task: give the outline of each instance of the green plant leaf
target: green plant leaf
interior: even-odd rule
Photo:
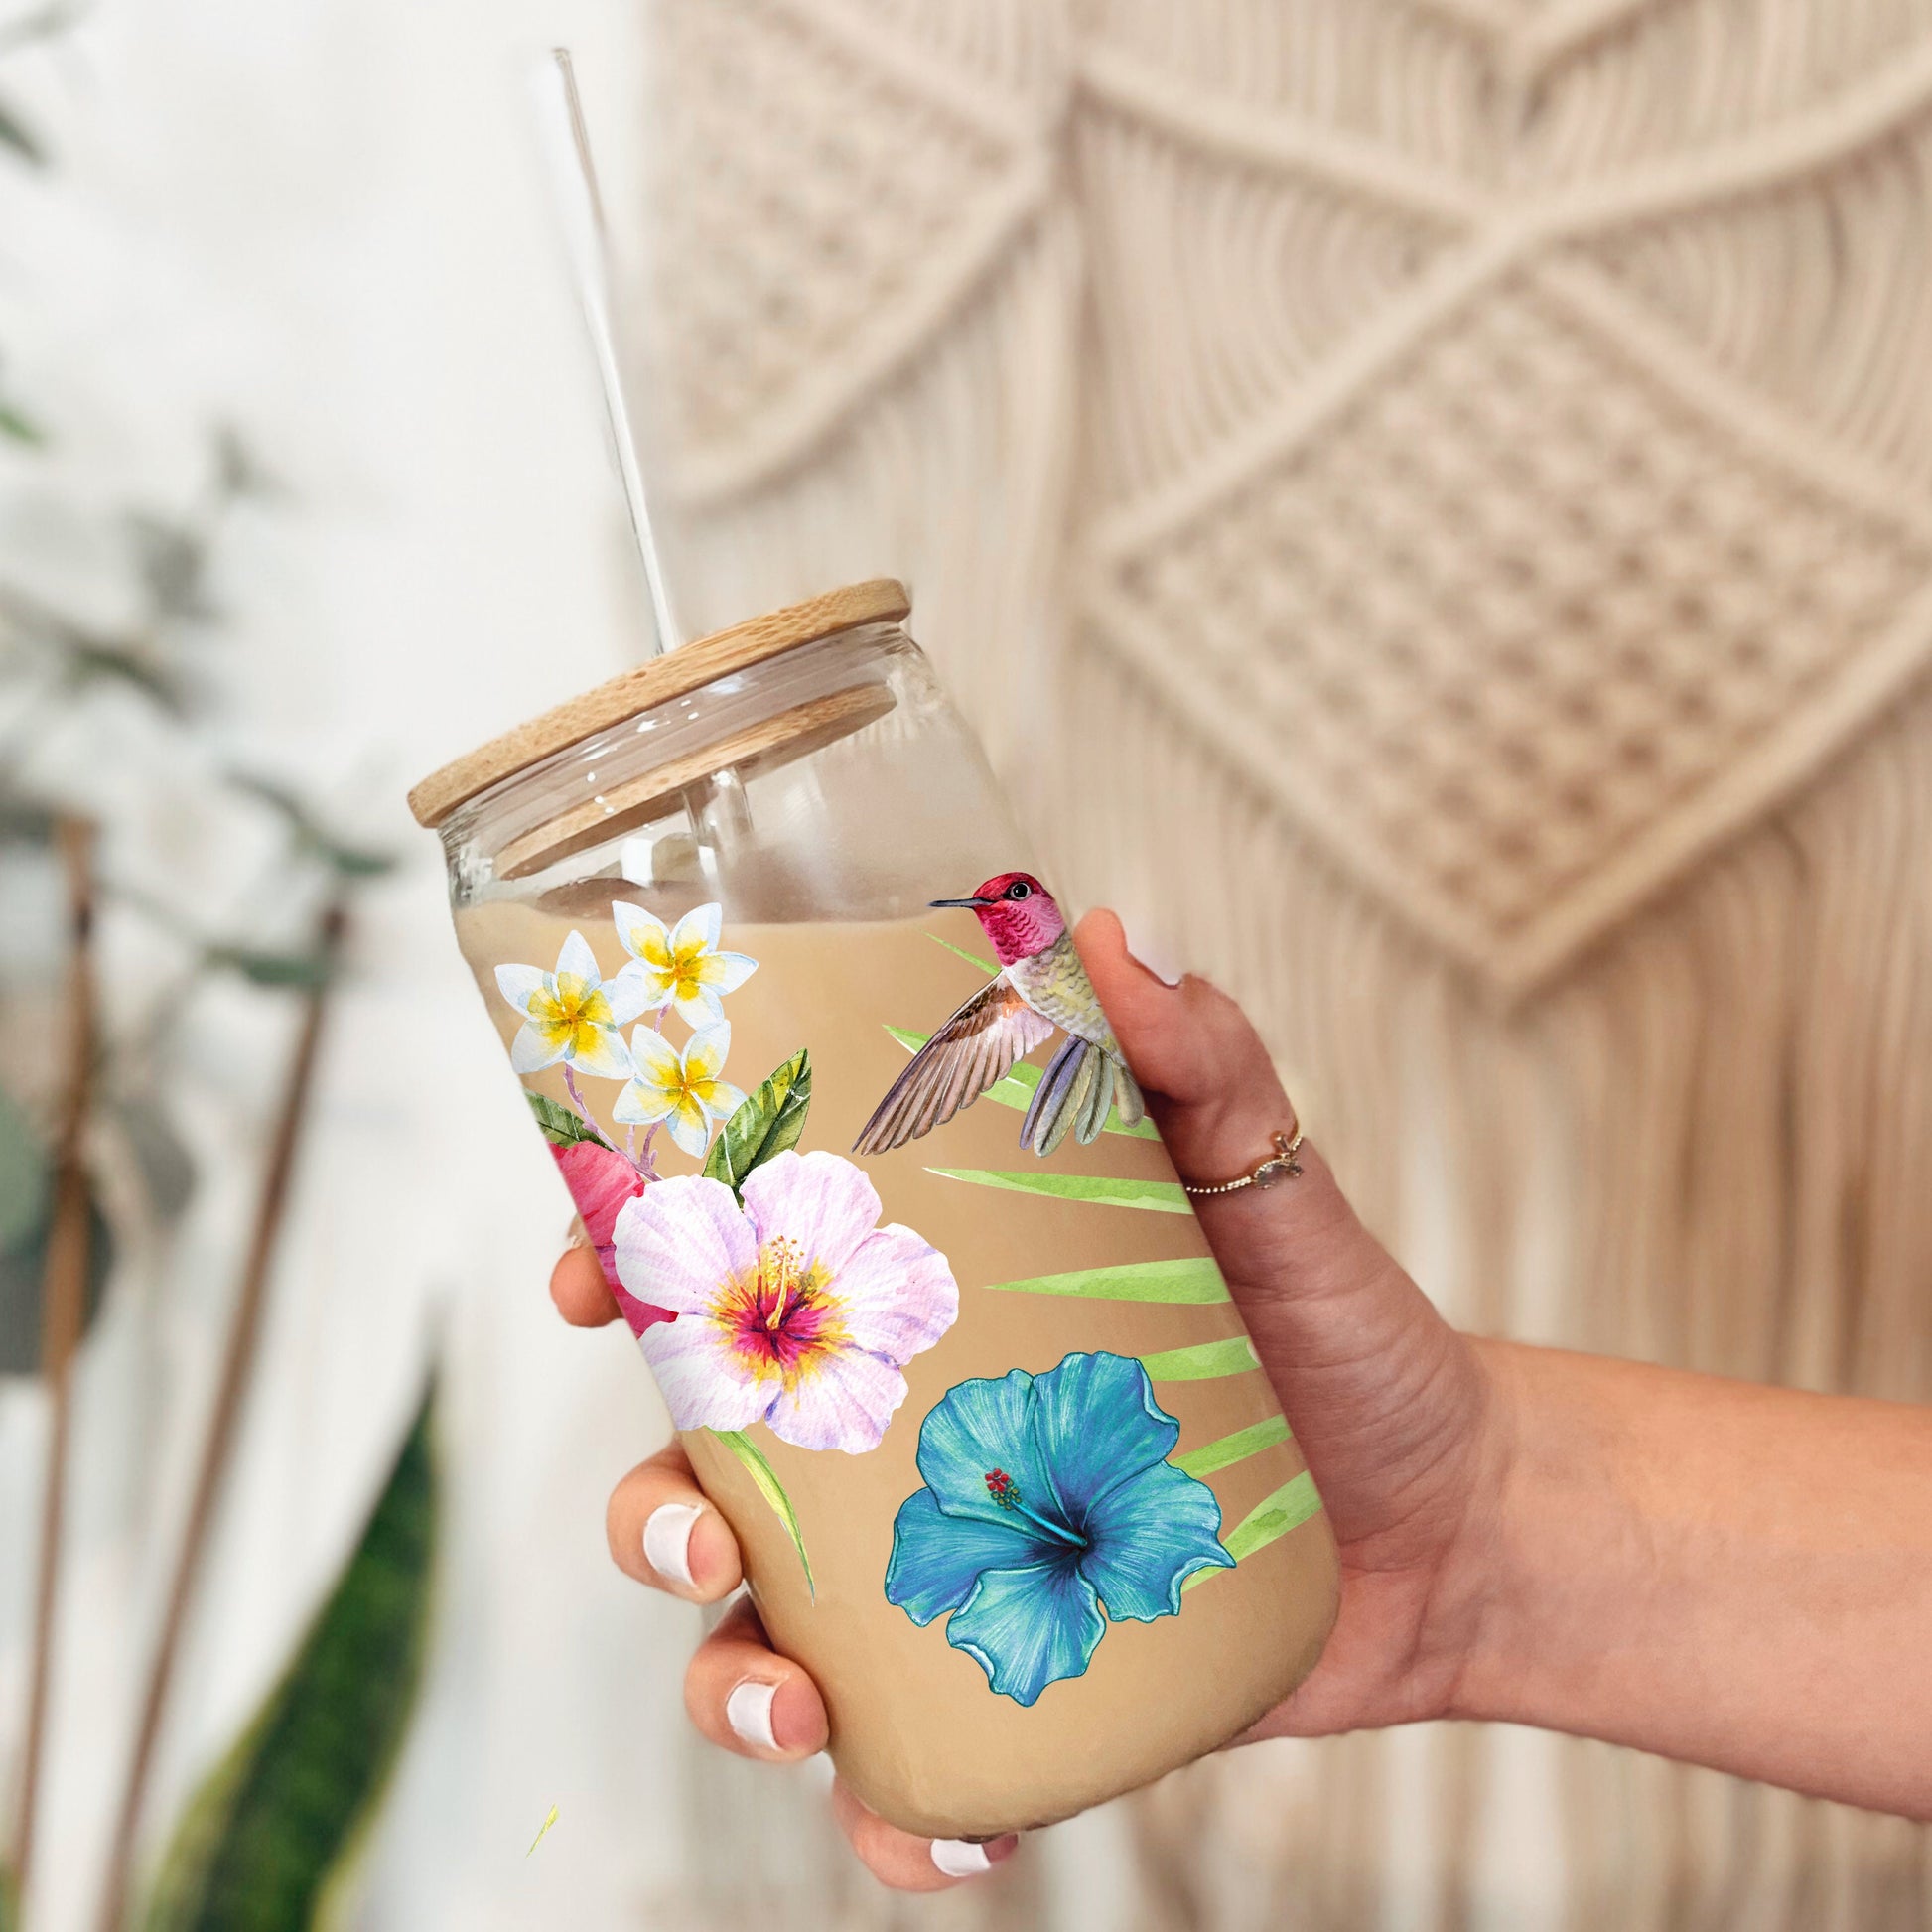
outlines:
[[[0,146],[9,149],[22,159],[37,166],[45,163],[46,155],[39,139],[7,102],[0,100]]]
[[[587,1141],[602,1145],[601,1137],[573,1110],[544,1096],[525,1090],[525,1098],[542,1132],[553,1147],[564,1147]]]
[[[1172,1213],[1186,1213],[1191,1210],[1184,1191],[1178,1183],[1116,1177],[1019,1171],[931,1168],[928,1173],[974,1184],[1051,1198]]]
[[[1277,1540],[1318,1512],[1323,1507],[1311,1473],[1306,1469],[1254,1507],[1233,1530],[1221,1539],[1225,1549],[1239,1562]],[[1213,1569],[1199,1571],[1182,1583],[1183,1593],[1224,1571]]]
[[[992,1291],[1088,1297],[1096,1299],[1194,1305],[1226,1302],[1231,1299],[1224,1278],[1211,1257],[1108,1266],[987,1285]]]
[[[35,448],[45,442],[44,434],[37,423],[16,406],[0,399],[0,437]]]
[[[118,1097],[110,1103],[153,1210],[164,1224],[180,1219],[193,1197],[197,1179],[194,1158],[158,1096],[147,1093],[132,1093]]]
[[[239,1739],[203,1780],[176,1827],[143,1920],[145,1932],[297,1932],[314,1925],[330,1888],[347,1868],[406,1732],[421,1676],[428,1629],[438,1493],[433,1448],[434,1388],[426,1393],[358,1542],[285,1672]]]
[[[786,1529],[801,1562],[811,1598],[815,1601],[815,1580],[796,1514],[777,1476],[764,1456],[743,1432],[713,1430],[712,1434],[736,1456]]]
[[[1261,1365],[1251,1338],[1241,1335],[1176,1349],[1141,1355],[1140,1359],[1152,1380],[1171,1381],[1213,1379],[1251,1372]]]
[[[278,780],[241,770],[227,772],[229,785],[269,806],[285,821],[299,848],[319,859],[345,878],[366,879],[381,876],[394,869],[394,856],[371,848],[357,847],[336,837],[297,793]]]
[[[0,1089],[0,1375],[35,1375],[40,1371],[42,1355],[42,1308],[49,1228],[53,1205],[53,1173],[41,1136],[15,1102]],[[92,1326],[113,1263],[113,1236],[97,1200],[89,1203],[89,1257],[82,1311],[83,1333]]]
[[[69,681],[77,687],[104,682],[124,683],[138,690],[169,715],[184,718],[189,709],[188,690],[175,672],[142,648],[69,629],[54,639]]]
[[[39,1375],[42,1361],[42,1302],[45,1285],[48,1224],[45,1218],[15,1246],[0,1250],[0,1374]],[[89,1204],[88,1268],[82,1310],[82,1336],[90,1331],[101,1305],[114,1263],[114,1241],[110,1226],[96,1199]]]
[[[1286,1420],[1278,1414],[1186,1453],[1172,1457],[1173,1465],[1191,1475],[1204,1477],[1290,1440],[1291,1432]]]
[[[0,1248],[10,1247],[33,1233],[48,1211],[51,1180],[48,1157],[40,1134],[26,1114],[4,1089],[0,1089]]]
[[[318,856],[343,878],[367,879],[384,876],[393,871],[397,862],[394,855],[369,848],[352,847],[333,840],[324,840],[318,847]]]
[[[207,966],[235,972],[253,984],[266,987],[312,988],[326,983],[331,976],[332,962],[326,951],[287,952],[225,944],[208,947],[204,957]]]
[[[208,568],[207,540],[201,531],[162,517],[135,510],[126,516],[126,525],[139,570],[155,612],[162,618],[193,622],[210,622],[221,615],[206,594]]]
[[[0,1859],[0,1932],[19,1932],[19,1902],[17,1881],[11,1866],[4,1859]]]
[[[736,1194],[746,1176],[757,1167],[795,1146],[803,1130],[811,1096],[811,1071],[807,1052],[801,1049],[772,1073],[726,1121],[713,1143],[703,1167],[703,1174],[731,1186]]]

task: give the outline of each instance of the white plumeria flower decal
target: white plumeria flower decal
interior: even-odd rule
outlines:
[[[671,928],[644,907],[615,900],[612,908],[617,931],[649,990],[647,1010],[673,1009],[689,1026],[699,1030],[722,1020],[722,996],[741,987],[758,965],[751,956],[718,949],[722,930],[722,906],[715,902],[692,908]]]
[[[554,972],[528,965],[498,965],[495,978],[503,998],[525,1018],[509,1049],[513,1068],[520,1073],[532,1073],[557,1063],[605,1078],[625,1079],[633,1072],[620,1029],[649,1009],[653,993],[635,963],[626,965],[614,980],[604,981],[591,948],[580,932],[572,931],[562,946]]]
[[[711,1134],[710,1120],[725,1120],[746,1099],[742,1091],[720,1078],[729,1049],[732,1029],[722,1021],[695,1033],[681,1053],[659,1034],[641,1026],[635,1030],[630,1047],[635,1070],[613,1107],[613,1120],[625,1125],[667,1124],[673,1143],[693,1158],[704,1156]]]

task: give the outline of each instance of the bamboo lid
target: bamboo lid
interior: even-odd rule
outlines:
[[[659,704],[684,696],[711,682],[797,647],[863,624],[901,621],[911,608],[902,583],[882,577],[848,586],[750,620],[677,648],[621,674],[488,742],[425,778],[407,795],[411,811],[420,824],[433,830],[457,808],[515,772]]]

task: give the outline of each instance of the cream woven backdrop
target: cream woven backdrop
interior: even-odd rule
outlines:
[[[1932,0],[663,0],[654,13],[665,223],[656,279],[685,496],[682,596],[696,626],[879,570],[913,582],[916,625],[1077,900],[1120,904],[1146,945],[1210,973],[1248,1003],[1355,1199],[1453,1316],[1478,1327],[1812,1386],[1932,1397],[1932,702],[1920,689],[1932,631]],[[1932,1924],[1932,1863],[1921,1831],[1587,1743],[1470,1727],[1267,1748],[1191,1769],[1132,1803],[1143,1916],[1150,1926],[1909,1928]],[[809,1897],[719,1827],[727,1897],[775,1886],[804,1925],[895,1919],[827,1858]],[[707,1757],[708,1816],[786,1807],[804,1846],[811,1804]],[[946,1921],[1036,1923],[1038,1882],[1021,1876],[1001,1903],[959,1894]]]

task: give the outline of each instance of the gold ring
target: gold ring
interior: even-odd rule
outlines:
[[[1268,1188],[1279,1179],[1299,1177],[1304,1173],[1296,1158],[1305,1138],[1299,1129],[1292,1136],[1282,1131],[1273,1135],[1275,1152],[1262,1160],[1247,1173],[1227,1180],[1210,1183],[1194,1183],[1182,1180],[1183,1191],[1190,1196],[1210,1196],[1226,1194],[1251,1187]]]

